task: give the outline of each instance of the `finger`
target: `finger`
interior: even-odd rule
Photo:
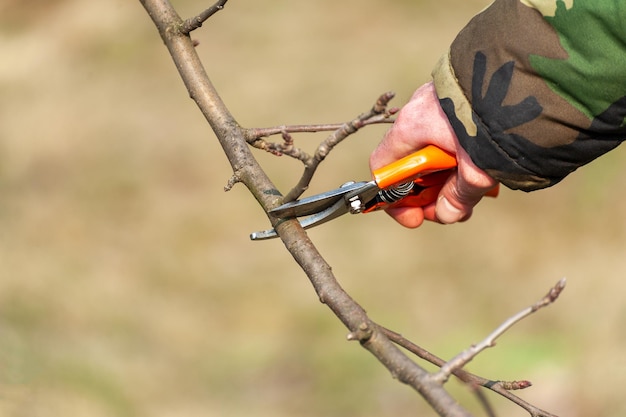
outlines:
[[[385,134],[384,138],[372,153],[370,157],[370,167],[372,171],[382,167],[410,154],[423,146],[414,139],[411,132],[407,132],[406,123],[403,123],[403,116],[399,115],[396,122]]]
[[[473,210],[473,206],[478,203],[479,200],[472,204],[458,204],[458,200],[452,200],[444,195],[441,195],[437,203],[435,214],[438,221],[444,224],[450,224],[467,220],[471,217]]]
[[[424,85],[417,90],[409,101],[399,112],[394,123],[386,133],[382,141],[372,154],[370,158],[370,168],[374,170],[395,161],[416,151],[429,144],[435,144],[439,147],[453,153],[456,145],[453,130],[439,103],[433,83],[432,82]]]
[[[459,171],[451,175],[441,191],[435,209],[437,219],[442,223],[447,224],[454,223],[467,220],[471,217],[474,207],[488,191],[496,185],[496,181],[483,172],[472,167],[463,170],[459,165]]]
[[[410,228],[417,228],[423,223],[424,219],[424,213],[421,207],[400,207],[398,208],[390,208],[385,211],[400,224],[405,227]]]
[[[432,222],[441,223],[441,221],[437,218],[436,211],[436,202],[434,202],[423,207],[424,219]]]

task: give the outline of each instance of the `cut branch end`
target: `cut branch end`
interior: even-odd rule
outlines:
[[[228,0],[219,0],[213,5],[196,16],[195,16],[184,21],[182,26],[180,32],[186,35],[199,28],[203,25],[203,23],[216,13],[224,8]]]

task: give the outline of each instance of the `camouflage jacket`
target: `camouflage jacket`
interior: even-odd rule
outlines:
[[[626,137],[626,0],[496,0],[493,4],[471,20],[459,34],[433,72],[433,76],[440,102],[464,148],[479,167],[510,188],[528,191],[551,186],[576,169],[619,145]]]

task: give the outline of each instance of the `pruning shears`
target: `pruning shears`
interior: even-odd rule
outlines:
[[[433,145],[429,145],[413,154],[373,171],[373,180],[360,182],[347,182],[336,189],[287,203],[269,211],[273,215],[282,218],[299,218],[300,225],[305,229],[319,225],[346,214],[368,213],[392,207],[421,207],[435,202],[444,183],[457,165],[455,156]],[[262,240],[277,237],[277,232],[273,229],[251,233],[251,240]],[[500,186],[496,186],[485,195],[496,197]]]

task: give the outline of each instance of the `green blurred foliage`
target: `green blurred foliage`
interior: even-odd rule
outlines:
[[[261,210],[242,186],[223,193],[231,172],[214,136],[185,91],[153,25],[139,3],[117,0],[106,2],[11,0],[0,4],[0,161],[0,416],[315,416],[434,415],[417,395],[394,380],[368,353],[345,340],[346,330],[317,299],[309,283],[279,242],[249,242],[247,233],[269,226]],[[531,379],[535,385],[522,396],[561,416],[624,415],[622,349],[626,336],[626,312],[622,298],[626,199],[619,193],[626,178],[620,149],[574,174],[555,188],[527,195],[504,190],[497,200],[485,201],[467,224],[448,226],[427,225],[417,230],[402,230],[382,214],[344,218],[310,233],[343,285],[375,319],[446,358],[483,337],[508,316],[535,301],[563,275],[570,281],[561,301],[515,328],[473,363],[470,369],[495,379]],[[236,0],[194,33],[205,67],[238,121],[246,126],[345,121],[369,108],[380,92],[395,90],[399,107],[429,75],[431,68],[464,23],[488,2],[475,0],[380,1],[364,0],[303,2]],[[366,129],[334,150],[311,186],[312,193],[334,187],[347,180],[368,178],[367,158],[386,128],[379,126]],[[296,162],[259,153],[258,157],[281,190],[291,186],[302,170]],[[197,12],[202,5],[188,0],[175,3],[185,17]],[[297,144],[312,149],[324,135],[296,135]],[[454,384],[452,389],[475,411],[479,407],[465,388]],[[507,416],[525,413],[490,395]]]

